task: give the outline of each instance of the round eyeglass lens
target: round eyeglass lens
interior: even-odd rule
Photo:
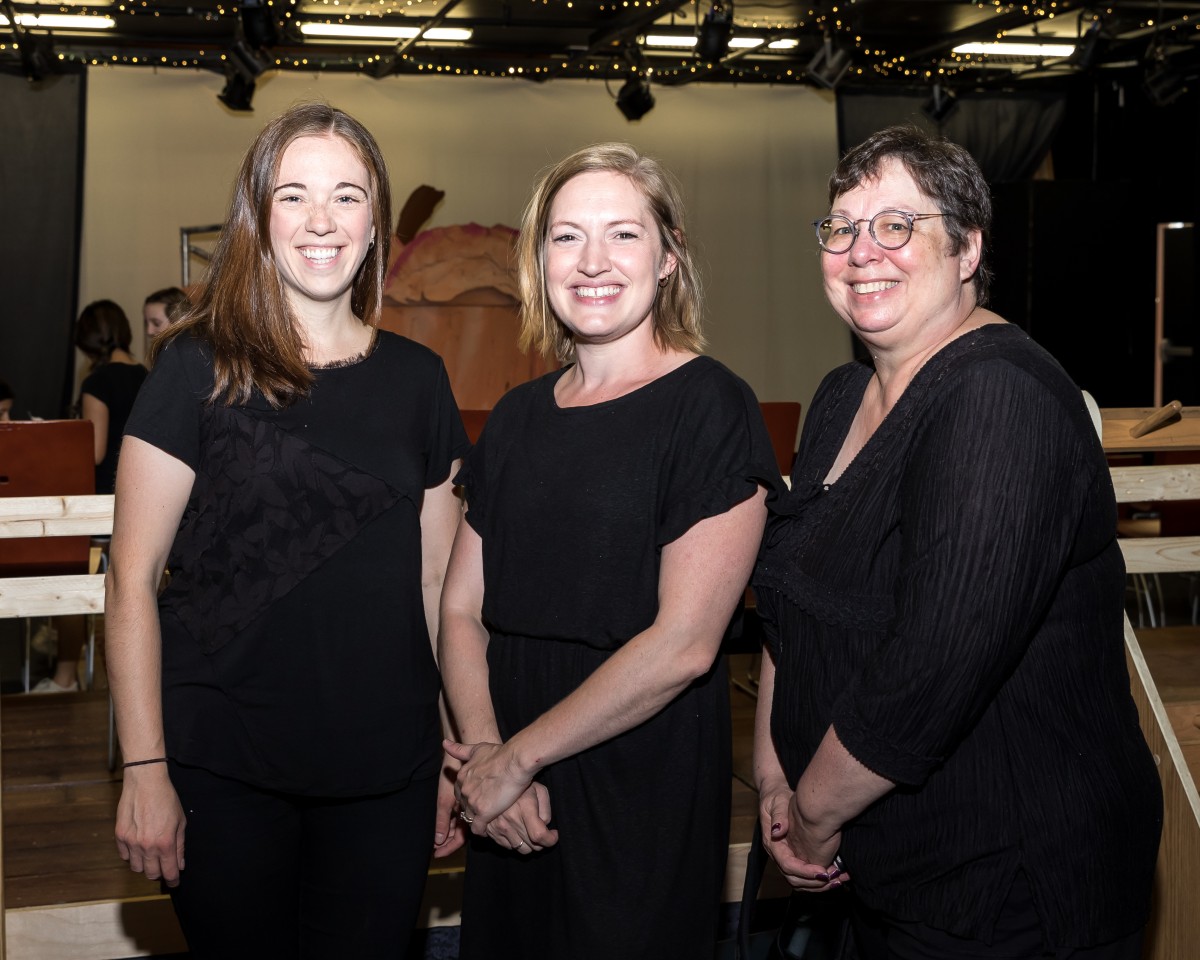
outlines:
[[[876,215],[869,223],[869,232],[877,244],[884,249],[894,250],[904,246],[910,239],[912,230],[911,223],[905,215],[894,211],[885,211]],[[830,216],[817,223],[817,234],[820,245],[826,250],[833,253],[843,253],[851,250],[858,233],[857,225],[843,216]]]
[[[903,246],[909,241],[912,229],[911,223],[908,218],[898,213],[889,211],[878,214],[870,223],[870,230],[877,243],[885,249],[897,249]]]

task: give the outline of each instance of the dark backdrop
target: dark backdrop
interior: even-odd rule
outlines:
[[[31,84],[24,76],[0,73],[0,180],[4,226],[0,233],[0,377],[11,385],[15,395],[14,418],[42,417],[47,419],[64,416],[70,403],[74,361],[72,330],[77,294],[82,189],[86,74],[80,71]]]

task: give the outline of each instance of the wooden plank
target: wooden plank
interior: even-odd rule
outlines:
[[[114,497],[110,495],[81,495],[61,497],[20,497],[0,498],[0,538],[24,538],[49,536],[112,535]]]
[[[8,911],[8,960],[97,960],[182,953],[187,949],[169,900],[165,895],[157,895],[122,901],[105,901],[13,910]]]
[[[1170,722],[1131,624],[1125,619],[1126,654],[1131,678],[1131,688],[1145,737],[1157,764],[1164,795],[1164,820],[1155,878],[1155,893],[1143,956],[1144,960],[1193,960],[1196,944],[1200,943],[1200,911],[1196,911],[1196,890],[1200,888],[1200,798],[1186,758],[1171,730]]]
[[[74,575],[43,577],[7,578],[0,579],[0,617],[32,617],[74,614],[104,613],[104,575]]]
[[[1109,408],[1101,410],[1102,422],[1102,444],[1105,451],[1110,453],[1200,449],[1200,407],[1183,407],[1181,419],[1139,438],[1132,438],[1130,430],[1148,416],[1155,412],[1155,407],[1142,408]]]
[[[1175,501],[1200,499],[1200,464],[1181,464],[1179,465],[1112,467],[1111,474],[1118,503],[1136,503],[1154,501]]]
[[[1127,573],[1186,573],[1200,570],[1200,536],[1166,537],[1122,538],[1118,542],[1124,556]]]

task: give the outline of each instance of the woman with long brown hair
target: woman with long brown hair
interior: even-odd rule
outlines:
[[[390,230],[389,189],[384,161],[372,136],[353,118],[322,103],[301,104],[265,126],[243,161],[207,282],[188,317],[156,338],[154,368],[131,419],[122,455],[107,600],[109,667],[126,770],[117,823],[118,848],[134,870],[167,883],[193,957],[396,957],[415,921],[431,846],[440,760],[437,670],[429,638],[435,636],[438,596],[459,512],[450,479],[467,443],[441,360],[421,345],[377,330]]]

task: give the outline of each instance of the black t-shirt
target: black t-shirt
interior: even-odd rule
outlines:
[[[95,467],[95,493],[100,494],[110,494],[114,492],[116,468],[121,439],[125,431],[125,426],[140,388],[147,377],[147,369],[140,364],[108,363],[95,369],[82,383],[81,393],[91,395],[105,404],[108,409],[108,423],[104,459]]]
[[[402,337],[380,332],[373,352],[358,362],[314,371],[316,381],[306,399],[275,411],[258,394],[243,406],[206,402],[214,379],[207,349],[195,340],[176,340],[160,355],[131,416],[126,431],[180,459],[197,473],[169,558],[170,584],[160,599],[163,646],[164,717],[168,752],[174,759],[263,787],[310,795],[349,796],[394,789],[436,770],[439,758],[438,677],[426,628],[421,589],[420,510],[425,489],[442,483],[468,445],[442,363],[431,351]]]

